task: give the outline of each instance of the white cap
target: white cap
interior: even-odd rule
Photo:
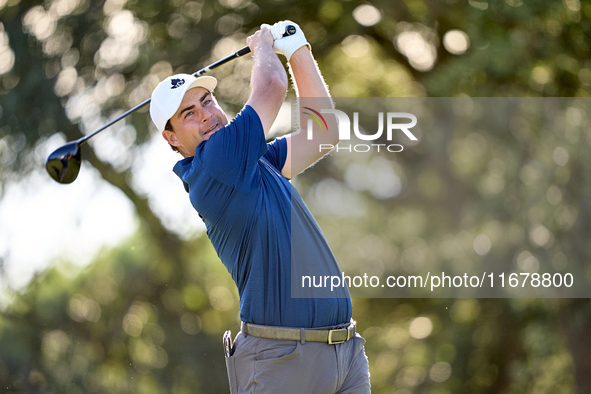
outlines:
[[[214,77],[208,76],[195,77],[189,74],[177,74],[162,80],[154,90],[151,97],[150,115],[159,132],[164,131],[167,121],[174,115],[178,109],[186,92],[190,89],[196,87],[202,87],[212,92],[215,88],[218,82]]]

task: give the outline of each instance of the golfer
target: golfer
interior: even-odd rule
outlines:
[[[301,28],[292,22],[285,21],[263,26],[246,40],[253,55],[250,96],[240,113],[230,121],[212,94],[218,81],[208,76],[196,78],[186,74],[178,74],[162,81],[152,93],[150,113],[153,121],[167,142],[184,157],[173,168],[182,181],[193,206],[206,224],[208,235],[218,255],[237,285],[240,297],[241,329],[233,343],[227,332],[224,338],[229,382],[231,393],[370,393],[368,363],[364,350],[364,339],[356,333],[349,291],[345,287],[340,298],[292,298],[292,277],[303,267],[311,267],[319,274],[340,276],[341,271],[318,225],[289,180],[323,157],[318,148],[321,143],[336,145],[338,141],[337,121],[326,116],[327,128],[314,129],[314,139],[308,140],[306,132],[295,133],[266,144],[266,137],[285,99],[288,82],[286,71],[275,53],[283,54],[287,59],[298,97],[323,101],[323,105],[332,105],[328,91]],[[283,37],[289,24],[296,28],[295,34]]]

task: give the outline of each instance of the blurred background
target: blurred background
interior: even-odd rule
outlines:
[[[247,36],[261,24],[290,19],[301,25],[334,97],[567,97],[572,99],[558,115],[561,127],[523,122],[496,136],[484,130],[447,131],[417,154],[397,155],[392,161],[372,160],[364,167],[382,170],[382,182],[355,189],[347,179],[361,170],[335,154],[294,181],[313,210],[337,256],[387,269],[391,263],[404,267],[435,260],[468,262],[483,258],[532,267],[537,262],[562,272],[575,271],[588,278],[591,184],[589,101],[591,90],[591,5],[574,0],[548,2],[515,0],[495,1],[272,1],[244,0],[194,1],[56,0],[50,1],[0,0],[0,387],[7,393],[220,393],[229,392],[221,343],[223,330],[239,331],[237,290],[217,257],[172,168],[178,158],[155,131],[146,109],[109,128],[83,148],[84,163],[77,181],[67,186],[54,183],[44,171],[45,157],[56,148],[93,130],[147,98],[160,79],[177,72],[192,72],[243,47]],[[359,331],[366,338],[373,393],[591,393],[591,341],[591,306],[588,299],[394,299],[360,298],[352,300]],[[218,99],[230,115],[238,112],[248,97],[251,59],[247,56],[216,69]],[[331,209],[325,198],[336,192],[345,191],[375,211],[343,221],[351,213]],[[273,131],[278,135],[291,131],[288,101]]]

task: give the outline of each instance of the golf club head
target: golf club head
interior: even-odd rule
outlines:
[[[50,176],[56,181],[63,184],[67,184],[71,183],[76,179],[80,169],[81,161],[81,153],[77,141],[71,142],[59,148],[49,155],[46,161],[46,169]]]

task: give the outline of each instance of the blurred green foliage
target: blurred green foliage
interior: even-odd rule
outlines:
[[[116,249],[102,253],[93,264],[79,272],[66,265],[50,269],[37,277],[25,291],[16,297],[4,312],[2,324],[0,378],[7,392],[121,392],[166,393],[223,392],[225,381],[224,359],[220,347],[220,332],[227,328],[237,328],[238,297],[231,278],[215,258],[215,253],[203,237],[185,246],[183,263],[151,258],[160,251],[148,242],[145,234],[139,234]]]
[[[71,141],[148,97],[159,80],[174,72],[190,72],[243,46],[246,36],[261,24],[289,18],[301,24],[334,96],[378,97],[523,96],[589,97],[591,90],[591,4],[577,0],[549,1],[424,1],[264,1],[253,0],[185,1],[0,0],[0,179],[3,186],[43,165],[37,150],[56,132]],[[7,392],[81,393],[85,392],[210,393],[228,392],[220,338],[224,329],[238,330],[238,296],[232,282],[204,235],[185,241],[165,228],[144,197],[131,186],[131,166],[98,158],[88,149],[84,154],[106,181],[122,190],[135,206],[142,225],[139,233],[113,250],[103,252],[82,272],[63,264],[38,275],[22,293],[15,293],[0,317],[0,387]],[[574,115],[576,125],[562,134],[547,129],[518,125],[512,134],[442,133],[442,140],[393,164],[405,179],[404,194],[373,206],[372,214],[343,228],[342,222],[326,216],[319,219],[329,241],[343,260],[357,243],[339,236],[340,230],[365,235],[366,251],[382,236],[383,253],[407,264],[427,258],[473,259],[473,232],[481,233],[507,247],[500,255],[508,259],[524,254],[519,245],[536,243],[534,223],[542,224],[554,236],[553,250],[537,248],[538,257],[573,262],[585,272],[589,259],[590,169],[586,154],[590,142],[588,112]],[[590,305],[587,299],[354,299],[354,314],[366,343],[374,393],[591,393]],[[218,98],[234,112],[248,98],[249,59],[243,58],[218,69]],[[323,162],[297,182],[305,197],[324,180],[344,178],[347,166],[335,158]],[[140,146],[155,132],[144,109],[128,119],[135,132],[132,146]],[[557,143],[567,152],[555,152]],[[132,160],[138,150],[128,150]],[[385,211],[393,220],[383,221]]]

